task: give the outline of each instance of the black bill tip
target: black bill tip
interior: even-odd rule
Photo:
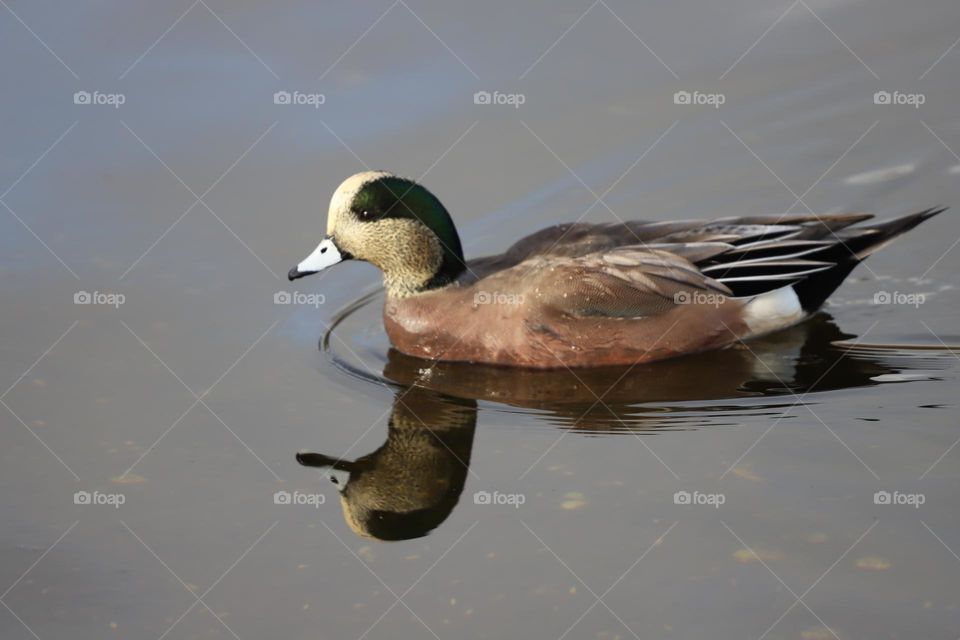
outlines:
[[[309,271],[303,272],[299,271],[297,267],[294,267],[289,270],[288,274],[288,280],[291,281],[316,273],[315,271]]]

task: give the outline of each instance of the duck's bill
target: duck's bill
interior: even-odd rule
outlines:
[[[288,278],[290,281],[319,272],[346,259],[344,255],[338,248],[331,238],[325,238],[311,254],[288,272]]]
[[[318,453],[297,453],[296,458],[299,463],[304,466],[317,468],[328,477],[328,479],[336,485],[339,491],[344,491],[349,480],[354,463],[347,460],[343,460]]]

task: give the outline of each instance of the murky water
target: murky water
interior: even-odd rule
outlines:
[[[30,3],[8,0],[0,9],[0,63],[8,89],[0,109],[0,238],[3,526],[0,537],[0,638],[601,638],[956,638],[960,633],[958,354],[942,347],[959,344],[960,217],[952,210],[915,230],[859,267],[821,317],[740,348],[624,370],[529,372],[417,361],[390,350],[380,323],[377,272],[351,263],[292,286],[281,276],[320,239],[329,195],[345,176],[371,166],[422,178],[453,212],[469,257],[498,252],[515,238],[558,221],[658,220],[804,211],[870,211],[884,218],[939,204],[960,207],[959,10],[954,2],[643,3],[323,3]],[[474,93],[487,91],[492,104],[474,104]]]

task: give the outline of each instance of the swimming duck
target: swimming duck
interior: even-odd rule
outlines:
[[[812,315],[862,260],[945,208],[929,209],[885,222],[854,226],[874,217],[868,214],[778,215],[664,222],[568,223],[550,227],[518,240],[502,254],[465,261],[455,223],[439,199],[418,182],[383,171],[366,171],[349,177],[335,191],[329,205],[326,236],[312,253],[287,274],[291,281],[351,259],[367,261],[382,270],[386,296],[382,318],[389,340],[401,353],[428,359],[538,368],[628,365],[724,347],[794,325]]]

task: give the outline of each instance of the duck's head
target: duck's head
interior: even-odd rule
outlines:
[[[441,202],[426,188],[412,180],[381,171],[367,171],[350,176],[336,189],[329,205],[326,236],[312,253],[289,272],[288,277],[292,280],[318,272],[344,260],[353,259],[367,261],[382,270],[388,295],[403,297],[450,284],[465,268],[460,241],[452,220]]]

